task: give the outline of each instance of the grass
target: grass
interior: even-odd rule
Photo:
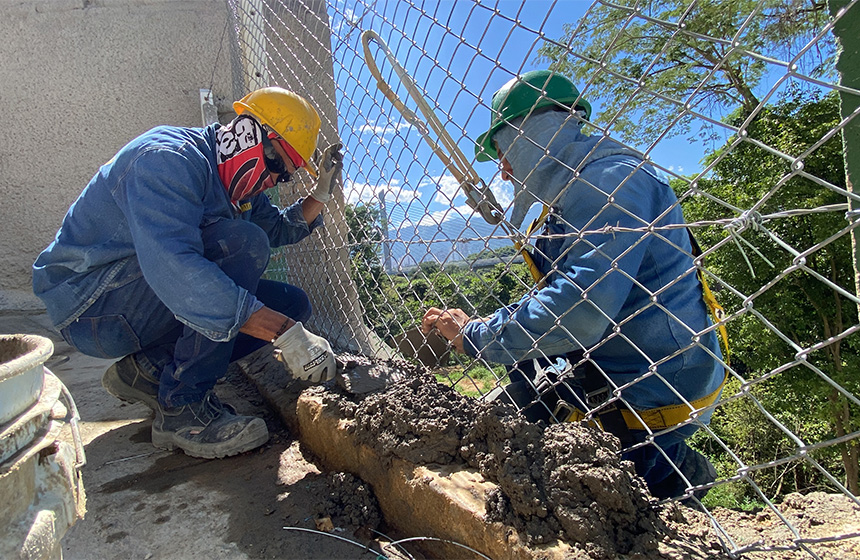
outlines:
[[[442,368],[433,373],[438,382],[454,388],[459,393],[471,397],[478,397],[485,394],[494,388],[499,380],[505,377],[506,371],[504,366],[495,366],[491,369],[477,364],[467,368],[459,365]],[[504,379],[503,384],[508,381]]]
[[[727,482],[719,485],[711,489],[705,497],[701,500],[703,505],[710,510],[716,507],[723,507],[729,509],[751,513],[759,511],[766,507],[765,503],[755,499],[746,493],[747,488],[745,485],[733,482]]]

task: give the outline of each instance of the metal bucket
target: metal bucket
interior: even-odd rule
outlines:
[[[1,335],[0,340],[0,440],[0,528],[0,558],[18,558],[30,560],[56,560],[62,557],[60,541],[65,532],[85,513],[85,500],[80,469],[86,463],[77,423],[79,419],[73,399],[61,381],[43,365],[53,352],[51,340],[33,335]],[[67,423],[71,426],[72,442],[65,441],[60,437]]]
[[[21,413],[33,404],[41,392],[43,380],[43,366],[53,353],[53,344],[48,338],[31,335],[0,335],[0,425],[4,424]]]

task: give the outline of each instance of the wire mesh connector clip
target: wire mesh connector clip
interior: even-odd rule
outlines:
[[[218,113],[217,108],[214,102],[214,97],[211,90],[207,88],[203,88],[199,89],[200,99],[201,114],[203,126],[207,126],[218,122]]]

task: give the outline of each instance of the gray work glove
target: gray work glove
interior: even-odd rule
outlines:
[[[301,322],[297,323],[273,342],[276,348],[275,357],[287,367],[295,378],[311,381],[315,383],[327,381],[333,379],[336,373],[336,361],[329,342],[325,339],[311,333],[304,328]]]
[[[329,146],[323,152],[318,167],[317,187],[309,194],[312,197],[319,202],[326,203],[332,198],[332,193],[339,178],[343,167],[343,156],[341,152],[342,144],[338,143]]]

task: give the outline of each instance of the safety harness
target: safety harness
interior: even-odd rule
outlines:
[[[539,217],[534,220],[524,235],[504,220],[504,213],[490,190],[473,169],[470,163],[446,130],[420,92],[417,86],[381,38],[372,29],[362,32],[364,56],[368,69],[377,81],[377,87],[395,107],[420,133],[425,141],[458,182],[467,199],[467,204],[484,218],[489,224],[498,225],[506,232],[526,264],[538,288],[543,286],[544,276],[537,267],[529,250],[528,237],[542,226],[549,212],[549,207],[545,205]],[[560,378],[571,376],[577,380],[585,393],[587,406],[591,412],[584,412],[559,397],[553,416],[558,422],[586,420],[596,422],[628,444],[632,439],[629,430],[663,429],[687,420],[692,409],[699,409],[715,402],[723,385],[710,394],[687,404],[673,405],[637,412],[619,408],[617,398],[613,397],[606,378],[594,365],[587,361]],[[426,121],[422,120],[401,101],[384,79],[373,57],[370,46],[371,42],[376,42]],[[703,288],[703,298],[717,326],[727,364],[729,354],[727,333],[723,321],[725,314],[710,290],[703,271],[700,267],[696,273]],[[697,258],[703,253],[689,230],[693,256]],[[432,128],[440,142],[433,139],[429,133]],[[572,364],[581,361],[581,353],[579,358],[568,362]],[[543,391],[554,390],[549,384]],[[537,395],[544,396],[540,389]]]
[[[633,443],[632,430],[646,430],[659,431],[686,421],[692,412],[711,405],[717,400],[727,380],[727,373],[719,387],[704,397],[685,403],[635,411],[619,406],[619,399],[614,397],[606,376],[589,360],[574,368],[573,364],[582,361],[583,353],[579,351],[570,353],[565,356],[570,368],[558,375],[558,382],[563,383],[565,379],[573,379],[582,390],[588,412],[565,400],[555,390],[556,385],[548,384],[538,388],[539,399],[545,399],[547,391],[555,391],[558,398],[550,421],[566,422],[588,421],[615,435],[625,444]],[[702,268],[698,268],[697,276],[702,286],[704,301],[718,329],[720,343],[724,353],[725,363],[729,363],[728,335],[724,324],[725,312],[711,291]],[[526,238],[543,224],[550,209],[545,205],[540,215],[527,229]],[[704,253],[692,233],[687,229],[694,258],[698,258]],[[529,269],[539,286],[543,283],[544,275],[537,269],[532,259],[528,259]],[[527,249],[521,245],[516,248],[526,254]]]

